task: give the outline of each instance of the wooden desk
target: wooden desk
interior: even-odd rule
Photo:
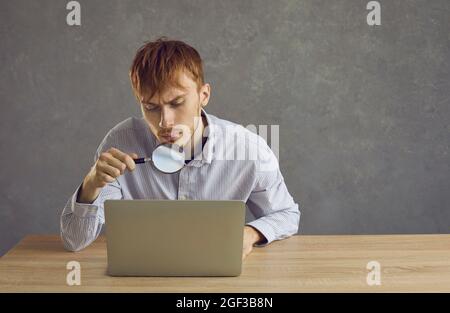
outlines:
[[[34,236],[27,237],[8,253],[0,259],[0,291],[7,292],[21,291],[30,292],[44,291],[77,292],[94,291],[117,292],[121,291],[132,292],[298,292],[325,291],[348,292],[411,291],[450,291],[450,235],[413,235],[297,236],[281,241],[275,242],[265,248],[255,248],[251,255],[244,261],[242,275],[238,277],[205,278],[173,277],[110,277],[106,275],[106,239],[102,237],[86,249],[77,253],[67,252],[63,249],[58,236]],[[66,265],[71,259],[81,263],[81,286],[66,286],[67,269]],[[365,280],[369,271],[366,267],[368,262],[374,260],[381,264],[381,286],[369,286]]]

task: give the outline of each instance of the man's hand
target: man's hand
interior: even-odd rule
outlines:
[[[113,147],[107,151],[100,154],[99,158],[89,172],[83,181],[77,201],[81,203],[92,203],[98,196],[101,189],[109,183],[114,182],[117,178],[123,174],[126,169],[133,171],[136,165],[133,159],[138,157],[136,153],[127,154]]]
[[[249,255],[253,248],[253,244],[260,243],[265,240],[265,238],[259,231],[254,228],[250,226],[245,226],[244,228],[243,245],[243,249],[242,260],[243,260]]]

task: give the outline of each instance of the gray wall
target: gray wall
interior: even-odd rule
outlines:
[[[382,26],[371,27],[366,24],[366,1],[355,0],[337,1],[274,1],[270,0],[258,1],[188,1],[82,0],[82,27],[69,27],[66,23],[66,1],[1,1],[0,26],[1,64],[0,87],[1,107],[0,256],[28,233],[58,233],[61,210],[90,167],[96,147],[109,129],[128,116],[140,114],[128,81],[128,68],[136,49],[146,40],[162,35],[184,40],[196,47],[205,60],[206,80],[213,86],[208,112],[242,124],[280,124],[280,163],[288,188],[302,208],[301,234],[448,233],[450,228],[450,177],[449,173],[450,77],[450,1],[382,1]]]

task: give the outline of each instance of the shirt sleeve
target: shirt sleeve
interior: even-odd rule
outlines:
[[[116,179],[114,182],[110,183],[103,187],[97,198],[91,203],[79,203],[77,200],[81,188],[81,184],[67,202],[60,217],[60,233],[63,246],[70,251],[78,251],[83,249],[95,241],[101,232],[102,226],[105,222],[104,213],[104,201],[108,199],[123,199],[122,190],[119,183]],[[113,143],[108,134],[98,148],[94,160],[94,164],[101,153],[111,147]]]
[[[267,240],[254,246],[263,246],[267,245],[275,240],[279,240],[287,238],[297,233],[299,228],[300,214],[299,205],[295,203],[287,188],[282,175],[280,171],[277,158],[269,147],[264,145],[262,152],[262,159],[258,160],[256,166],[256,182],[247,202],[247,206],[256,219],[246,224],[252,226],[263,234]]]

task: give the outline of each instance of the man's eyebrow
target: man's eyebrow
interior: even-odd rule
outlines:
[[[169,103],[174,102],[176,100],[182,97],[186,96],[186,93],[182,94],[181,94],[177,96],[171,100],[166,103]],[[146,102],[144,101],[141,103],[153,105],[159,105],[151,102]]]

